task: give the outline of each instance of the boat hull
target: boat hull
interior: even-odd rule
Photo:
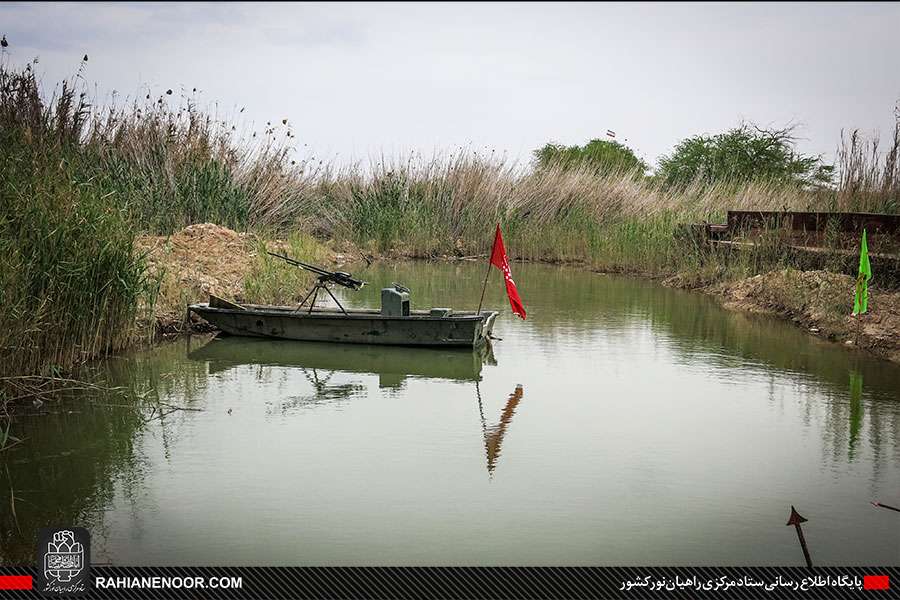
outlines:
[[[356,310],[345,314],[335,310],[315,310],[310,313],[304,309],[297,311],[291,308],[249,305],[241,309],[211,307],[207,304],[189,305],[189,310],[223,331],[232,335],[307,341],[407,346],[474,347],[483,343],[490,335],[497,312],[484,311],[480,314],[462,313],[444,317],[432,316],[428,313],[416,312],[408,316],[396,317],[382,316],[379,311]]]

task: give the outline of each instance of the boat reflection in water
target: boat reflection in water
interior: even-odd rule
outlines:
[[[380,388],[401,388],[407,377],[477,382],[481,380],[482,365],[497,365],[489,343],[474,349],[438,348],[415,348],[394,346],[344,345],[322,342],[295,342],[235,337],[213,338],[205,345],[189,353],[189,359],[208,362],[209,373],[213,374],[244,365],[295,367],[313,374],[313,381],[321,381],[318,371],[369,374],[378,374]]]
[[[497,365],[490,343],[475,349],[431,348],[415,348],[392,346],[343,345],[324,342],[295,342],[225,336],[215,338],[188,354],[189,359],[208,363],[208,374],[221,373],[240,366],[285,367],[299,369],[313,388],[310,396],[295,397],[280,405],[281,412],[301,406],[308,407],[339,400],[344,400],[365,393],[365,386],[355,381],[336,383],[331,381],[336,373],[378,374],[380,388],[401,389],[407,378],[429,378],[473,383],[473,391],[478,403],[488,472],[492,476],[500,456],[502,442],[523,395],[523,387],[519,384],[508,398],[496,425],[488,425],[479,386],[483,365]]]

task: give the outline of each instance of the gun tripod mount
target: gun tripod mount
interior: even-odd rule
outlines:
[[[308,300],[312,298],[308,312],[311,313],[320,290],[324,290],[335,302],[343,313],[347,315],[346,311],[327,285],[333,283],[357,291],[367,283],[352,277],[348,272],[333,272],[326,269],[298,261],[287,256],[270,252],[266,253],[301,269],[309,271],[318,275],[317,279],[295,311],[299,311]]]
[[[309,290],[307,294],[294,311],[298,312],[312,295],[312,299],[309,305],[308,314],[311,314],[320,290],[324,290],[334,301],[343,313],[346,316],[347,312],[329,288],[328,286],[329,280],[324,276],[320,276]]]

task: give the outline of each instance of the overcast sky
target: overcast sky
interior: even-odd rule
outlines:
[[[578,145],[611,129],[651,163],[680,139],[698,133],[716,133],[745,120],[776,125],[799,123],[803,151],[833,155],[841,128],[889,131],[900,92],[900,4],[415,4],[7,4],[0,5],[0,31],[10,42],[3,60],[22,65],[36,56],[46,84],[76,71],[83,53],[90,57],[83,76],[105,94],[116,89],[121,95],[198,88],[202,104],[218,101],[221,115],[246,106],[242,118],[257,124],[289,118],[298,139],[319,156],[337,156],[342,161],[414,149],[428,152],[465,145],[502,151],[527,160],[531,150],[549,140]]]

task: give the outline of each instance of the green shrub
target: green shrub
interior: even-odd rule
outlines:
[[[556,166],[566,169],[584,169],[595,173],[626,172],[642,175],[647,171],[648,167],[644,161],[638,158],[630,148],[615,141],[593,139],[583,146],[566,146],[552,143],[548,143],[533,152],[537,166],[541,168]]]
[[[712,136],[698,135],[681,141],[670,155],[660,158],[656,177],[669,187],[682,188],[692,183],[713,184],[726,182],[735,186],[758,180],[807,186],[822,186],[831,183],[833,167],[822,164],[819,157],[801,155],[796,151],[791,129],[762,129],[747,123],[723,133]]]

